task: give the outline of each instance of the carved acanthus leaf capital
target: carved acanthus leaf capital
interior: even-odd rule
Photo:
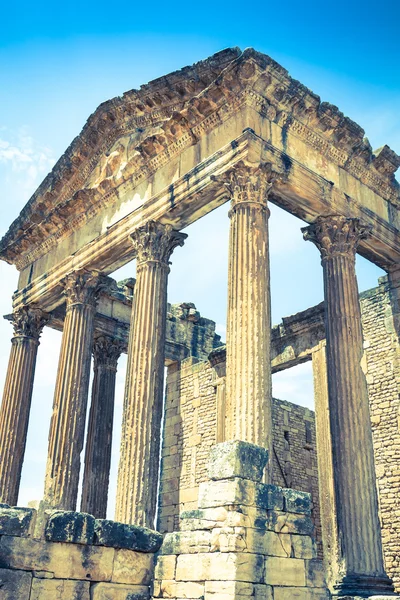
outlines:
[[[62,280],[62,282],[67,301],[67,310],[73,306],[78,304],[89,305],[95,307],[100,293],[108,287],[109,283],[109,278],[104,277],[102,274],[96,271],[88,271],[83,269],[69,274]]]
[[[168,265],[170,257],[174,249],[178,246],[183,246],[184,242],[188,235],[175,230],[169,224],[165,225],[157,221],[148,221],[145,225],[141,226],[132,233],[131,238],[136,254],[138,265],[150,261],[156,261]]]
[[[97,336],[94,340],[93,346],[94,368],[100,366],[104,366],[110,369],[116,370],[119,357],[124,350],[126,350],[124,343],[117,339],[106,336]]]
[[[354,257],[360,240],[365,239],[371,234],[372,227],[369,225],[362,224],[358,218],[349,218],[339,215],[333,215],[329,216],[319,216],[316,221],[307,227],[302,228],[303,236],[305,240],[312,241],[320,250],[322,261],[340,255]]]
[[[14,337],[29,337],[38,340],[46,323],[50,320],[50,315],[39,308],[31,305],[23,307],[17,310],[12,314],[11,319],[14,329]]]
[[[264,163],[254,166],[247,166],[244,162],[240,162],[232,169],[220,176],[215,177],[214,180],[222,182],[227,189],[231,200],[231,206],[233,210],[239,205],[247,203],[257,204],[267,211],[267,200],[274,183],[279,176],[272,168],[271,163]]]

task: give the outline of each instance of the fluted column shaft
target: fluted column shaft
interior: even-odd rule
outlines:
[[[63,332],[50,429],[44,500],[50,506],[70,510],[76,510],[80,467],[80,457],[83,447],[93,336],[97,296],[101,289],[102,279],[98,273],[81,271],[67,276],[63,283],[67,300],[67,309]]]
[[[20,482],[25,450],[29,419],[39,338],[48,317],[41,309],[32,307],[25,307],[13,313],[12,319],[14,331],[0,414],[0,502],[13,506],[17,504]]]
[[[118,478],[116,512],[116,520],[154,528],[154,520],[156,512],[163,396],[164,361],[167,302],[167,281],[169,270],[169,259],[176,245],[182,245],[186,235],[175,231],[170,227],[151,221],[134,232],[132,239],[137,255],[137,268],[134,305],[133,303],[128,352],[128,359],[121,441],[121,451]]]
[[[93,348],[94,366],[94,375],[92,387],[92,393],[85,453],[85,466],[82,490],[81,511],[91,514],[98,518],[106,518],[111,457],[115,391],[117,363],[122,350],[122,344],[117,340],[104,336],[100,336],[95,339]]]
[[[306,239],[313,241],[321,251],[324,279],[327,370],[335,500],[337,514],[338,558],[338,579],[334,585],[337,595],[384,593],[391,590],[390,580],[386,577],[383,562],[374,461],[374,455],[367,385],[361,366],[363,347],[361,316],[355,268],[355,255],[358,242],[369,234],[369,229],[361,225],[357,219],[349,219],[340,216],[318,217],[316,222],[303,230]]]
[[[272,449],[272,406],[270,345],[271,329],[268,225],[269,211],[267,204],[267,196],[271,187],[270,175],[265,167],[251,168],[240,166],[232,171],[227,186],[231,196],[229,258],[227,334],[226,393],[227,409],[226,438],[245,441]]]

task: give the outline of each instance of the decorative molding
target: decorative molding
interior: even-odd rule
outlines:
[[[105,277],[96,271],[90,271],[82,269],[68,274],[61,283],[63,285],[66,298],[66,305],[67,311],[76,305],[86,305],[94,307],[96,306],[100,293],[106,289],[109,284],[109,278]]]
[[[374,155],[367,141],[363,139],[364,131],[334,107],[320,102],[319,98],[304,86],[290,78],[285,70],[267,56],[249,50],[230,61],[223,72],[195,96],[188,95],[177,111],[166,114],[159,133],[145,137],[137,146],[121,173],[120,181],[108,177],[98,182],[95,188],[81,189],[100,158],[117,140],[135,129],[123,120],[116,126],[118,114],[125,115],[121,107],[113,120],[112,133],[95,157],[87,158],[87,169],[78,186],[71,187],[66,183],[56,195],[57,201],[43,198],[42,204],[50,209],[39,211],[39,221],[35,218],[34,229],[25,228],[21,237],[13,237],[6,249],[4,240],[12,234],[13,225],[3,240],[3,257],[22,269],[44,254],[61,239],[80,227],[98,213],[104,206],[113,204],[117,200],[119,186],[130,183],[133,187],[169,162],[171,158],[198,141],[200,137],[234,114],[244,105],[251,106],[262,115],[297,137],[358,179],[388,201],[399,207],[399,188],[392,176],[400,162],[400,158],[386,145]],[[155,113],[160,116],[163,111],[159,107]],[[101,136],[105,135],[100,128]]]
[[[31,305],[20,308],[12,313],[9,318],[13,325],[15,338],[24,337],[32,338],[38,341],[45,325],[48,323],[51,316],[39,308]]]
[[[318,217],[314,223],[307,227],[302,228],[303,236],[306,241],[310,241],[314,243],[320,251],[322,260],[323,261],[339,256],[354,257],[360,240],[365,239],[371,235],[372,230],[372,226],[362,224],[358,218],[348,218],[338,215]]]
[[[96,369],[100,366],[103,366],[116,372],[118,360],[122,352],[126,352],[126,345],[121,341],[117,339],[102,335],[95,337],[93,345],[94,369]]]
[[[144,263],[151,261],[159,262],[168,266],[170,257],[174,249],[178,246],[183,246],[187,235],[173,229],[171,225],[165,225],[157,221],[150,220],[144,225],[140,227],[131,234],[131,238],[137,259],[138,267]]]

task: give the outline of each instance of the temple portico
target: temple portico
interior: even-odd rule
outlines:
[[[375,375],[366,376],[364,333],[355,268],[357,252],[386,270],[389,299],[384,321],[394,320],[381,344],[398,349],[400,236],[400,192],[394,176],[400,157],[386,146],[373,153],[360,127],[293,79],[273,60],[252,50],[232,49],[102,105],[1,241],[0,257],[20,269],[19,287],[13,299],[11,355],[0,413],[0,502],[5,504],[6,541],[0,540],[1,571],[27,570],[34,582],[47,568],[40,557],[57,555],[62,543],[68,563],[94,566],[98,552],[111,567],[83,572],[50,570],[57,579],[82,582],[82,599],[142,599],[155,598],[196,598],[234,600],[246,598],[307,599],[389,597],[400,591],[393,552],[382,538],[375,458],[370,395]],[[167,289],[172,253],[187,239],[185,228],[225,202],[230,202],[227,328],[226,347],[215,332],[215,323],[201,316],[191,303],[169,306]],[[315,388],[322,552],[315,545],[315,507],[308,490],[291,490],[289,431],[285,439],[283,468],[275,447],[271,373],[312,359]],[[324,303],[302,316],[287,317],[280,328],[272,328],[269,241],[270,203],[275,203],[307,223],[302,232],[321,251]],[[16,534],[12,524],[17,504],[40,335],[45,325],[63,331],[51,418],[44,492],[39,512],[23,513]],[[117,366],[121,353],[127,354],[115,521],[106,519],[110,470]],[[109,275],[136,259],[136,278],[118,284]],[[200,414],[209,393],[217,416],[204,446],[206,416]],[[34,562],[14,559],[29,554],[22,545],[31,543],[38,549]],[[183,415],[190,404],[191,435],[182,434]],[[85,434],[92,356],[93,378],[88,426]],[[197,486],[196,456],[202,456],[203,478]],[[274,483],[274,462],[278,463],[285,486]],[[186,477],[191,483],[184,501],[180,495],[180,484]],[[77,506],[82,459],[84,464],[80,513]],[[308,424],[302,451],[310,451],[311,430]],[[180,384],[188,372],[196,383],[186,389]],[[164,539],[154,530],[157,522],[167,523]],[[203,363],[207,363],[207,385],[199,378]],[[184,469],[181,458],[187,449],[191,464]],[[395,388],[398,363],[390,358]],[[21,592],[21,600],[34,598],[29,592]]]

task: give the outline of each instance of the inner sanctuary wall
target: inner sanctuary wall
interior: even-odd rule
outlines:
[[[223,441],[223,418],[225,406],[225,348],[221,347],[211,353],[208,360],[189,358],[169,365],[167,375],[158,525],[159,531],[165,533],[180,530],[180,512],[197,509],[199,485],[208,480],[207,461],[212,446]],[[394,579],[396,591],[400,591],[400,498],[397,492],[400,482],[400,375],[399,344],[394,325],[387,278],[382,277],[379,286],[360,295],[362,314],[365,352],[362,365],[367,376],[373,434],[385,563],[388,574]],[[273,465],[272,480],[275,485],[311,493],[312,511],[319,556],[322,557],[322,541],[318,484],[317,437],[314,412],[285,400],[273,399],[273,427],[274,433],[272,461]],[[316,388],[316,394],[322,393]]]

